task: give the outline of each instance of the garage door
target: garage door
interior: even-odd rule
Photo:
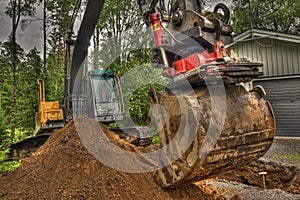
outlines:
[[[253,81],[253,85],[259,85],[263,86],[266,91],[267,95],[266,97],[270,102],[273,108],[276,117],[277,129],[276,136],[296,136],[300,137],[300,77],[295,77],[293,78],[289,78],[271,79],[259,80]]]

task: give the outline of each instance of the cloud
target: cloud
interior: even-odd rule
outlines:
[[[10,35],[11,29],[10,18],[8,16],[4,15],[0,15],[0,41],[6,41],[8,37],[9,33]]]
[[[4,1],[0,1],[0,41],[6,41],[10,32],[10,19],[5,13],[5,9],[7,5],[8,2]]]
[[[20,24],[17,31],[17,41],[20,46],[27,52],[33,48],[36,47],[41,53],[43,49],[42,40],[43,42],[43,34],[40,28],[41,26],[41,21],[33,21],[32,23],[28,24],[24,30],[22,30]],[[11,24],[11,19],[5,13],[5,9],[8,3],[4,1],[0,1],[0,41],[7,41],[8,37],[11,32],[12,27]],[[40,14],[40,8],[38,8],[37,13]]]
[[[22,47],[26,51],[30,50],[35,47],[41,52],[42,50],[43,33],[41,29],[41,25],[42,26],[40,21],[35,21],[31,23],[23,30],[22,30],[20,26],[18,29],[17,36],[17,40],[18,42]]]

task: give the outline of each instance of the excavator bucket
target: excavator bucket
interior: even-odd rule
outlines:
[[[233,29],[228,23],[230,16],[230,10],[222,3],[217,4],[212,15],[202,16],[196,1],[190,0],[180,0],[172,7],[174,11],[167,27],[173,33],[173,37],[168,37],[170,31],[164,29],[158,13],[150,14],[150,21],[153,28],[155,45],[159,49],[160,63],[167,67],[163,68],[163,76],[171,78],[166,91],[161,93],[154,90],[149,90],[149,102],[152,119],[159,134],[161,148],[165,152],[160,161],[162,168],[157,173],[158,184],[165,188],[180,186],[185,183],[206,179],[226,170],[239,166],[245,165],[257,159],[267,151],[272,143],[275,131],[275,121],[273,112],[269,102],[264,99],[265,92],[261,86],[248,91],[240,84],[247,83],[262,75],[262,63],[250,61],[246,58],[240,58],[232,51],[228,54],[225,46],[233,42]],[[164,43],[165,37],[172,41]],[[220,8],[224,15],[219,15]]]
[[[211,177],[225,170],[250,163],[266,153],[272,143],[275,131],[275,121],[272,109],[268,101],[263,98],[265,93],[262,87],[256,87],[248,92],[243,86],[233,85],[222,86],[202,87],[197,89],[191,94],[177,92],[176,94],[169,92],[158,92],[153,89],[149,91],[149,103],[152,109],[152,115],[159,131],[160,142],[161,148],[165,148],[170,164],[157,172],[157,178],[159,185],[165,188],[174,187],[190,182],[201,180]]]

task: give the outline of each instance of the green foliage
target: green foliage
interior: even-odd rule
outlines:
[[[10,137],[10,133],[7,129],[1,128],[0,131],[0,149],[5,149],[9,147],[9,146],[13,141],[14,140]]]
[[[14,161],[6,161],[7,157],[8,152],[9,154],[9,149],[2,151],[0,151],[0,174],[4,173],[2,172],[13,170],[18,167],[21,163],[21,161],[18,162]]]
[[[64,72],[63,70],[65,62],[65,47],[66,34],[69,29],[75,32],[77,31],[73,30],[72,23],[73,25],[72,17],[74,13],[74,9],[78,6],[79,1],[75,0],[62,1],[48,0],[46,3],[46,16],[47,14],[46,23],[46,28],[49,33],[47,36],[47,42],[48,46],[47,50],[48,56],[46,62],[46,67],[45,72],[41,78],[43,78],[45,82],[45,93],[47,101],[58,101],[62,102],[63,95],[64,91]],[[81,11],[79,9],[79,17]]]
[[[12,58],[10,59],[11,63],[10,64],[13,75],[12,76],[13,88],[12,103],[11,107],[12,107],[10,115],[10,124],[11,134],[13,138],[17,127],[17,121],[16,117],[17,107],[18,86],[17,81],[18,77],[19,65],[21,60],[18,56],[23,56],[23,53],[18,52],[19,46],[17,43],[17,30],[19,26],[21,18],[26,17],[33,17],[36,13],[36,6],[37,0],[29,0],[25,1],[17,0],[9,0],[8,5],[5,9],[5,14],[10,17],[12,26],[11,29],[11,33],[7,42],[7,44],[10,44],[7,49],[8,55]]]
[[[160,139],[158,133],[157,133],[153,135],[152,138],[152,144],[155,145],[160,143]]]
[[[0,96],[1,100],[0,104],[1,110],[0,114],[1,120],[1,124],[2,132],[6,132],[6,130],[11,128],[12,124],[10,123],[11,121],[12,106],[13,102],[12,98],[13,94],[13,80],[12,59],[13,55],[12,50],[12,42],[10,37],[9,40],[2,43],[0,50],[1,60],[0,77],[1,75],[2,80],[0,83]],[[20,47],[18,45],[18,54],[16,55],[20,55],[22,51]]]
[[[17,121],[17,128],[23,131],[27,135],[33,131],[34,125],[34,117],[33,106],[37,101],[37,93],[36,86],[37,78],[40,78],[42,75],[42,63],[41,59],[38,54],[39,53],[35,47],[26,55],[26,59],[20,66],[19,72],[20,71],[18,78],[18,86],[17,109],[17,113],[16,117]]]
[[[39,56],[39,52],[34,48],[25,56],[22,48],[18,45],[18,63],[17,84],[16,113],[15,111],[16,127],[14,135],[9,131],[12,125],[11,123],[13,91],[13,74],[11,66],[11,42],[7,41],[2,44],[0,53],[1,57],[0,56],[2,65],[0,69],[0,76],[3,80],[0,84],[0,117],[1,121],[0,124],[1,142],[0,146],[8,146],[15,141],[20,140],[32,133],[34,126],[34,114],[32,106],[37,100],[37,92],[35,88],[36,83],[36,79],[42,75],[41,69],[42,65],[42,62]]]
[[[129,62],[133,60],[137,61],[136,56],[138,53],[141,62],[145,61],[150,56],[149,51],[139,48],[140,51],[134,51],[137,43],[141,44],[143,43],[137,35],[143,23],[143,21],[137,6],[132,0],[107,0],[105,3],[93,37],[94,45],[94,50],[91,57],[93,68],[97,69],[102,68],[116,69],[119,76],[122,76],[130,69],[140,64]],[[140,53],[144,54],[142,57]]]
[[[149,107],[148,104],[148,92],[150,88],[153,88],[159,91],[165,90],[164,89],[165,87],[161,85],[153,83],[151,84],[141,85],[143,86],[139,87],[136,91],[134,91],[130,98],[129,111],[131,116],[144,117],[145,114],[148,114]]]
[[[117,124],[114,122],[107,125],[108,130],[109,129],[113,128],[117,128]]]
[[[72,11],[78,1],[74,0],[68,1],[58,1],[50,0],[46,2],[47,12],[46,28],[48,33],[47,38],[49,48],[47,62],[48,66],[45,70],[38,51],[35,47],[26,54],[20,45],[16,43],[15,33],[13,33],[9,36],[8,40],[4,42],[0,42],[0,132],[0,149],[6,148],[15,141],[20,140],[33,133],[35,115],[33,111],[33,106],[37,101],[37,97],[36,82],[37,78],[41,78],[45,79],[46,96],[48,101],[61,100],[63,93],[63,84],[64,46],[65,34],[69,27]],[[35,14],[37,4],[43,2],[35,0],[23,1],[9,0],[7,8],[4,10],[11,19],[16,32],[20,24],[21,28],[25,28]]]
[[[58,101],[62,102],[62,100],[64,93],[64,78],[63,73],[64,75],[63,68],[63,67],[57,64],[57,58],[52,56],[50,57],[48,57],[47,63],[48,69],[47,74],[44,75],[45,85],[45,90],[46,100],[49,101]],[[63,63],[62,61],[59,63]]]
[[[156,69],[152,68],[149,64],[146,64],[141,66],[134,68],[127,73],[123,78],[124,82],[122,85],[122,89],[125,101],[125,108],[126,116],[131,116],[138,123],[142,125],[149,122],[148,111],[149,113],[148,96],[148,92],[151,87],[159,91],[163,91],[167,83],[167,80],[163,79],[161,75],[161,69]]]
[[[46,23],[46,28],[49,33],[47,37],[47,43],[50,45],[47,45],[51,48],[48,48],[50,57],[59,59],[59,53],[63,54],[64,50],[65,38],[66,34],[70,27],[71,21],[71,17],[73,13],[74,8],[78,2],[77,0],[60,1],[54,0],[49,0],[47,1],[46,2],[46,16],[47,14]]]
[[[253,14],[252,15],[253,28],[259,28],[272,30],[282,32],[289,33],[293,33],[300,34],[300,20],[299,16],[300,10],[300,0],[259,0],[251,1],[251,10],[249,10],[249,0],[234,0],[234,7],[232,21],[233,26],[236,33],[238,33],[246,29],[250,29],[250,20],[249,13]]]
[[[166,84],[162,81],[161,74],[161,69],[153,69],[148,63],[152,63],[152,50],[147,47],[150,39],[145,31],[142,31],[143,19],[136,3],[130,0],[109,0],[106,1],[94,34],[93,40],[95,48],[90,57],[93,68],[97,69],[101,68],[108,69],[112,69],[116,70],[118,76],[123,78],[125,82],[122,86],[123,95],[125,100],[125,115],[134,119],[138,124],[146,124],[148,121],[148,112],[149,108],[148,103],[148,91],[150,88],[154,88],[158,90],[164,90]],[[146,82],[145,80],[150,80]]]
[[[137,4],[134,1],[130,0],[106,0],[99,20],[98,26],[101,35],[106,38],[118,35],[123,33],[128,30],[134,28],[132,29],[136,30],[143,24]]]
[[[1,135],[6,132],[7,129],[9,129],[9,120],[10,116],[9,114],[11,111],[11,104],[12,102],[10,96],[11,98],[12,92],[11,71],[9,65],[6,63],[5,65],[4,62],[0,69],[1,82],[0,83],[0,131]]]

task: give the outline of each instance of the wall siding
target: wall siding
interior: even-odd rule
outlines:
[[[265,38],[264,39],[260,39],[256,41],[252,41],[242,42],[236,44],[229,48],[234,50],[239,57],[245,57],[253,61],[261,61],[264,65],[263,69],[264,77],[285,76],[292,75],[296,75],[300,74],[300,45],[296,43],[286,42],[280,41],[275,39]]]
[[[295,136],[300,137],[300,77],[296,78],[289,78],[273,80],[257,80],[253,81],[253,85],[259,85],[263,86],[267,94],[266,99],[269,100],[273,108],[276,120],[277,127],[276,134],[278,136]]]

